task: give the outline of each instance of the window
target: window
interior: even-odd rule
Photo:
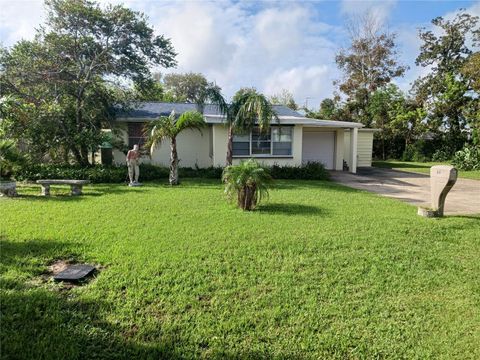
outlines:
[[[251,135],[251,145],[252,143],[251,152],[252,155],[271,155],[271,131],[263,132],[260,131],[259,128],[253,128]]]
[[[254,128],[250,134],[240,135],[234,135],[233,144],[233,155],[238,156],[267,157],[271,156],[275,157],[292,156],[292,141],[293,127],[289,126],[283,127],[272,127],[266,132],[261,132],[258,128]]]
[[[146,141],[146,137],[144,133],[144,123],[130,123],[132,122],[128,123],[128,142],[129,148],[133,148],[133,145],[138,144],[140,148],[144,145]]]
[[[280,155],[287,156],[292,155],[292,127],[276,127],[272,129],[272,155]]]
[[[233,141],[232,146],[233,144],[233,155],[243,156],[247,156],[250,155],[250,134],[245,134],[247,135],[234,135]]]

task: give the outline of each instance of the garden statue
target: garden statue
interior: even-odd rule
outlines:
[[[135,144],[132,149],[128,151],[126,159],[127,162],[129,181],[130,179],[129,186],[140,186],[142,185],[138,182],[140,173],[139,170],[139,158],[140,156],[139,145]]]

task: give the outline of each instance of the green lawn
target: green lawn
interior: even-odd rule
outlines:
[[[420,173],[424,173],[429,174],[431,166],[438,165],[452,165],[448,162],[412,162],[393,160],[388,160],[386,161],[373,161],[372,165],[375,167],[393,169],[409,172]],[[467,171],[459,170],[459,177],[464,178],[471,179],[480,180],[480,170]]]
[[[117,185],[98,185],[86,187],[84,196],[74,198],[63,195],[46,198],[37,196],[39,187],[20,187],[20,193],[27,195],[14,199],[0,199],[1,273],[1,358],[51,359],[266,358],[317,359],[321,358],[352,359],[392,358],[413,359],[480,359],[480,217],[449,217],[442,219],[426,219],[416,215],[416,208],[394,200],[342,187],[329,182],[281,181],[271,194],[269,202],[254,212],[242,212],[225,202],[221,185],[214,181],[187,180],[177,189],[161,184],[148,184],[140,189]],[[48,279],[45,274],[48,264],[57,259],[68,259],[95,264],[101,268],[95,279],[80,287],[69,289]],[[67,188],[60,188],[60,194],[68,193]]]

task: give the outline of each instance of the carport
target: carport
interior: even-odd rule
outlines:
[[[344,151],[348,151],[348,159],[352,159],[347,164],[350,172],[356,173],[357,169],[358,153],[358,130],[364,126],[360,123],[356,123],[337,121],[309,119],[303,121],[302,156],[302,163],[313,162],[319,162],[323,164],[326,169],[333,170],[342,171],[344,167],[344,161],[347,157]],[[345,146],[344,137],[347,129],[351,135],[349,137],[349,146]]]

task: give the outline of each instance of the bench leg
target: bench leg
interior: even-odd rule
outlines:
[[[50,185],[43,184],[42,186],[41,184],[41,194],[44,196],[49,196],[50,194]]]
[[[82,185],[71,185],[71,195],[74,196],[82,195]]]

